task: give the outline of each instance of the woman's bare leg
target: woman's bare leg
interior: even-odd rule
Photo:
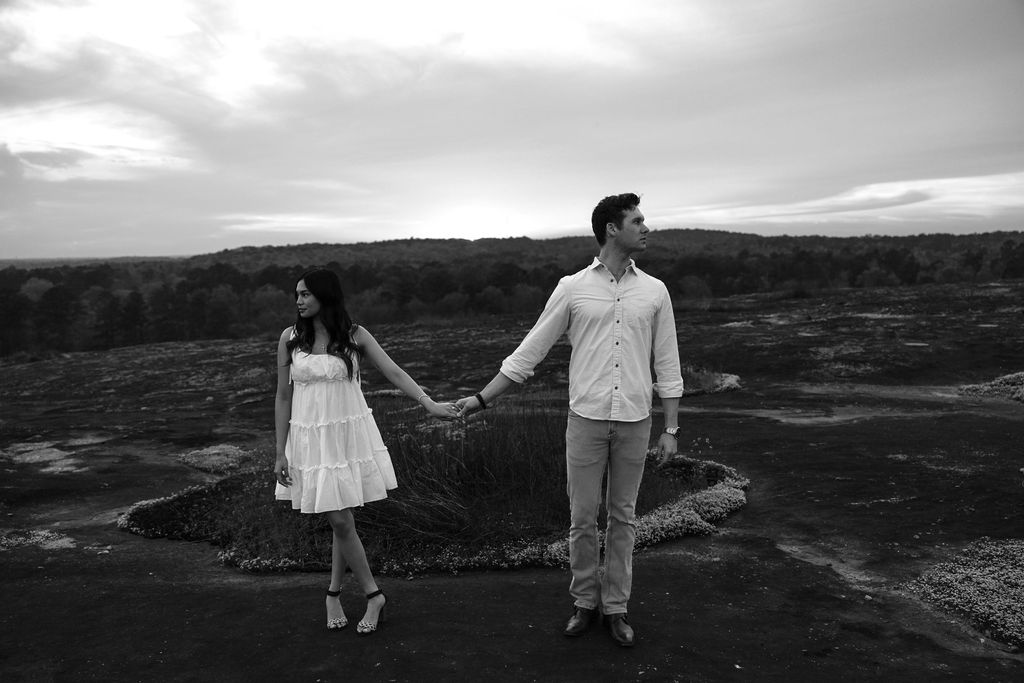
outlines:
[[[364,548],[356,530],[354,516],[350,508],[327,513],[334,533],[334,550],[340,548],[340,552],[364,593],[368,594],[377,591],[378,587],[370,569]],[[384,607],[386,600],[382,594],[368,600],[367,608],[362,621],[373,624],[377,623],[380,611]],[[332,561],[332,581],[334,563]]]
[[[339,591],[342,585],[347,567],[347,562],[340,543],[336,534],[332,534],[332,559],[330,589],[332,591]]]
[[[347,563],[337,536],[332,534],[332,555],[331,576],[329,592],[338,592],[344,579]],[[328,624],[348,623],[339,597],[327,595],[325,599]]]

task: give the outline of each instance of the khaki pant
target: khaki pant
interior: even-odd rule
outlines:
[[[650,438],[651,417],[634,423],[585,419],[570,410],[566,434],[567,489],[570,503],[571,523],[569,537],[569,556],[572,575],[570,591],[577,607],[593,609],[600,605],[604,614],[626,613],[632,582],[632,559],[635,536],[635,506]],[[600,551],[597,521],[602,492],[601,483],[607,470],[607,481],[605,493],[607,516],[605,547],[605,569],[599,577]]]

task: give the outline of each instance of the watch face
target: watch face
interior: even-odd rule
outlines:
[[[665,433],[670,434],[668,435],[676,436],[679,429],[678,427],[670,427],[665,429]]]

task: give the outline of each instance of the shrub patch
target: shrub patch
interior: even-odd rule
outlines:
[[[1002,397],[1024,402],[1024,371],[1012,374],[1004,375],[986,383],[961,386],[959,392],[966,395]]]
[[[961,554],[949,562],[940,564],[927,571],[906,586],[912,591],[938,607],[965,617],[973,626],[993,639],[1018,649],[1024,648],[1024,540],[982,538],[965,548]]]
[[[232,475],[213,483],[190,487],[170,496],[136,503],[119,518],[117,527],[146,537],[209,541],[224,548],[218,555],[224,564],[253,572],[329,570],[331,535],[328,523],[319,515],[305,515],[292,511],[286,503],[266,504],[272,488],[267,470],[254,470]],[[459,540],[458,535],[425,530],[421,534],[407,526],[396,525],[407,532],[399,535],[374,532],[395,527],[389,515],[402,513],[400,506],[390,498],[358,511],[361,534],[378,572],[387,575],[405,575],[432,572],[457,572],[478,569],[510,569],[533,566],[567,566],[569,546],[565,533],[542,529],[538,534],[505,535],[490,539]],[[647,480],[669,481],[680,492],[677,497],[637,517],[637,549],[685,536],[713,533],[716,523],[745,505],[748,480],[729,467],[713,462],[678,456],[660,468],[654,467],[652,450]]]

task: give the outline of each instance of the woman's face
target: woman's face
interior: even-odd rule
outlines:
[[[321,305],[317,298],[307,289],[304,280],[300,280],[296,286],[296,304],[299,315],[304,318],[313,318],[317,316],[321,309]]]

